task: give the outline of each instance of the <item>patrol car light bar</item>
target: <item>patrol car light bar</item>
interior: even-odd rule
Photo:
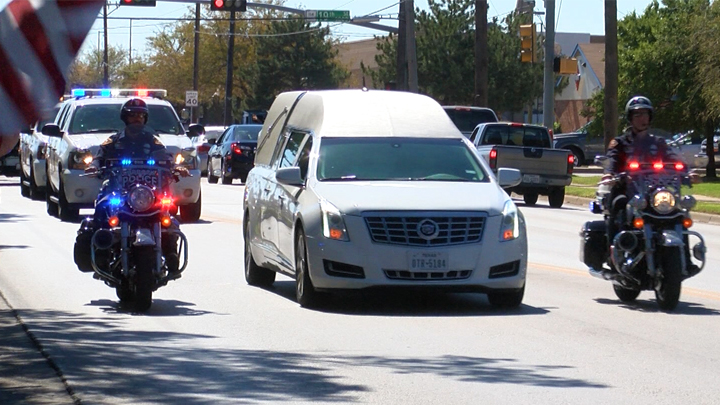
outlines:
[[[78,98],[81,97],[126,97],[130,96],[163,98],[167,97],[167,90],[161,89],[90,89],[78,88],[72,90],[72,97]]]

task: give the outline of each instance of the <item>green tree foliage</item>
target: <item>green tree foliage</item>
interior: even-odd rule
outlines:
[[[333,41],[329,38],[330,32],[328,27],[322,27],[318,24],[312,24],[301,18],[293,18],[280,21],[273,21],[254,39],[257,61],[257,77],[252,104],[259,108],[268,108],[278,93],[290,90],[331,89],[338,88],[350,73],[339,63]]]
[[[419,90],[444,104],[472,104],[474,91],[474,0],[429,0],[429,11],[418,11],[416,19],[416,35],[418,66]],[[494,18],[488,29],[489,106],[498,111],[518,111],[542,95],[542,64],[524,64],[519,61],[520,43],[518,32],[521,18],[512,14],[501,22]],[[363,72],[370,76],[375,87],[381,87],[385,83],[396,78],[397,36],[390,35],[377,42],[377,48],[380,52],[375,59],[380,69],[371,70],[363,66]]]
[[[68,89],[75,88],[103,88],[104,66],[103,61],[104,53],[102,49],[94,48],[81,56],[73,63],[69,74]],[[108,67],[109,85],[116,87],[123,87],[129,83],[136,70],[131,69],[129,65],[128,52],[119,46],[110,46],[108,49]],[[133,63],[136,69],[139,64]]]

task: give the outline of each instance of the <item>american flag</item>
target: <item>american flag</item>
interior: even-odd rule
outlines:
[[[53,108],[65,91],[67,76],[71,65],[106,0],[12,0],[0,13],[0,136],[12,136],[17,134],[21,129],[38,120],[42,112]]]

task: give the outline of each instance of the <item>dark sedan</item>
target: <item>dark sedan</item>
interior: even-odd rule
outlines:
[[[244,125],[233,125],[227,128],[212,146],[208,152],[208,181],[211,183],[217,183],[220,178],[223,184],[231,184],[233,179],[238,178],[245,184],[248,173],[253,167],[258,135],[263,125],[246,124]]]

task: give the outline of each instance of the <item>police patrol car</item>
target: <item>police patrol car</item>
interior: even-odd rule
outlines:
[[[45,124],[53,122],[62,104],[58,103],[54,109],[44,114],[42,119],[20,133],[19,149],[20,157],[20,184],[21,194],[25,197],[36,199],[40,198],[43,194],[46,183],[45,157],[47,146],[48,137],[41,132],[42,128]]]
[[[74,89],[70,100],[64,101],[54,123],[43,126],[42,133],[49,136],[46,160],[46,201],[48,214],[56,216],[65,221],[73,221],[78,217],[80,208],[93,208],[95,199],[101,187],[101,180],[93,177],[81,176],[99,149],[99,145],[112,135],[124,129],[126,124],[120,119],[121,106],[131,98],[140,97],[146,102],[149,111],[147,125],[154,129],[168,151],[176,157],[176,163],[185,166],[192,176],[183,178],[172,184],[172,193],[179,208],[181,219],[185,222],[195,222],[201,217],[201,203],[200,172],[198,159],[191,141],[171,104],[165,100],[167,90],[109,89]]]

